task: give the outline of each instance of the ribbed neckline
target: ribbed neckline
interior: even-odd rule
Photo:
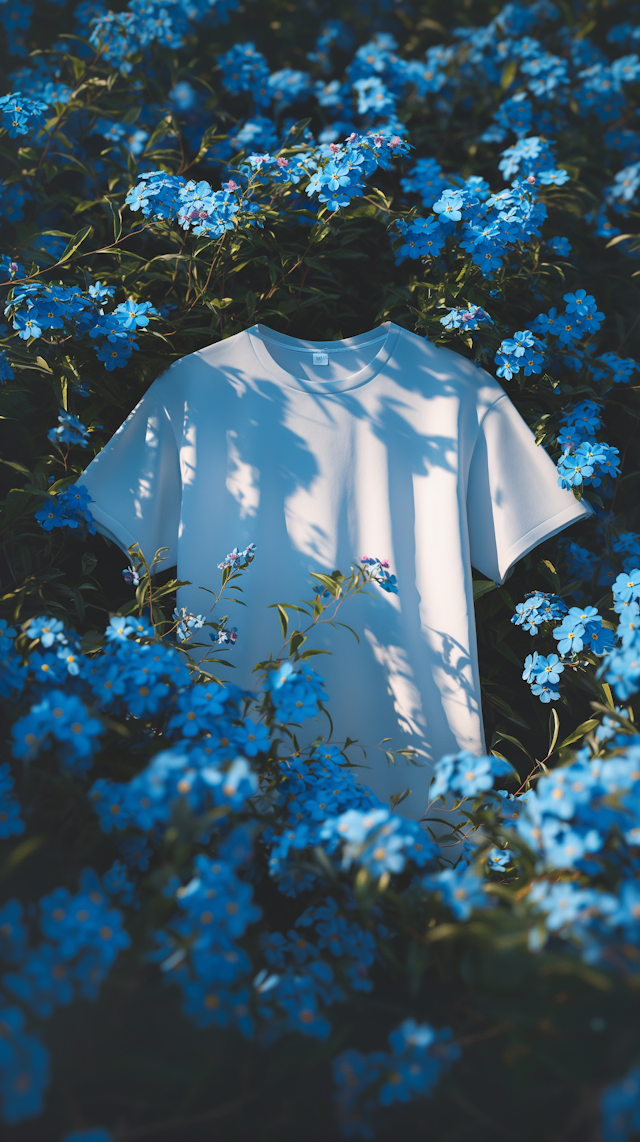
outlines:
[[[319,342],[295,338],[275,331],[266,326],[258,324],[246,330],[253,350],[263,369],[282,385],[320,396],[355,389],[370,381],[381,371],[395,350],[400,328],[391,322],[386,322],[373,330],[344,340]],[[269,352],[266,341],[271,341],[293,351],[297,349],[311,351],[355,349],[380,338],[380,334],[385,334],[378,351],[372,361],[361,369],[340,380],[332,381],[310,380],[293,375],[278,364]]]

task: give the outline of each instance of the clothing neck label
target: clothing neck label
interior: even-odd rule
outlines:
[[[312,362],[314,366],[326,366],[329,362],[328,353],[320,351],[318,352],[313,352],[313,360]]]

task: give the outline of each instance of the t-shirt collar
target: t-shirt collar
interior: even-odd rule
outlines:
[[[375,329],[350,338],[334,341],[318,342],[296,338],[274,331],[265,325],[257,324],[246,330],[253,352],[264,370],[280,384],[316,395],[324,395],[358,388],[372,379],[382,370],[393,353],[401,329],[393,323],[388,321]],[[327,348],[356,348],[379,337],[383,333],[387,334],[380,342],[376,356],[363,368],[339,380],[331,381],[317,381],[297,377],[280,366],[271,355],[264,338],[290,349],[300,349],[320,352]]]

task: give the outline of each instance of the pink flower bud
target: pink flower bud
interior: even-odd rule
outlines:
[[[283,168],[289,166],[289,160],[284,157],[280,157],[276,160],[277,166]]]

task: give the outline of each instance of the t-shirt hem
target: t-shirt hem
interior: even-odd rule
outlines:
[[[594,513],[589,505],[577,501],[562,512],[544,521],[518,539],[507,551],[504,558],[504,570],[502,559],[500,563],[500,576],[499,583],[504,583],[514,564],[544,540],[550,538],[577,520],[583,518],[587,518]]]

